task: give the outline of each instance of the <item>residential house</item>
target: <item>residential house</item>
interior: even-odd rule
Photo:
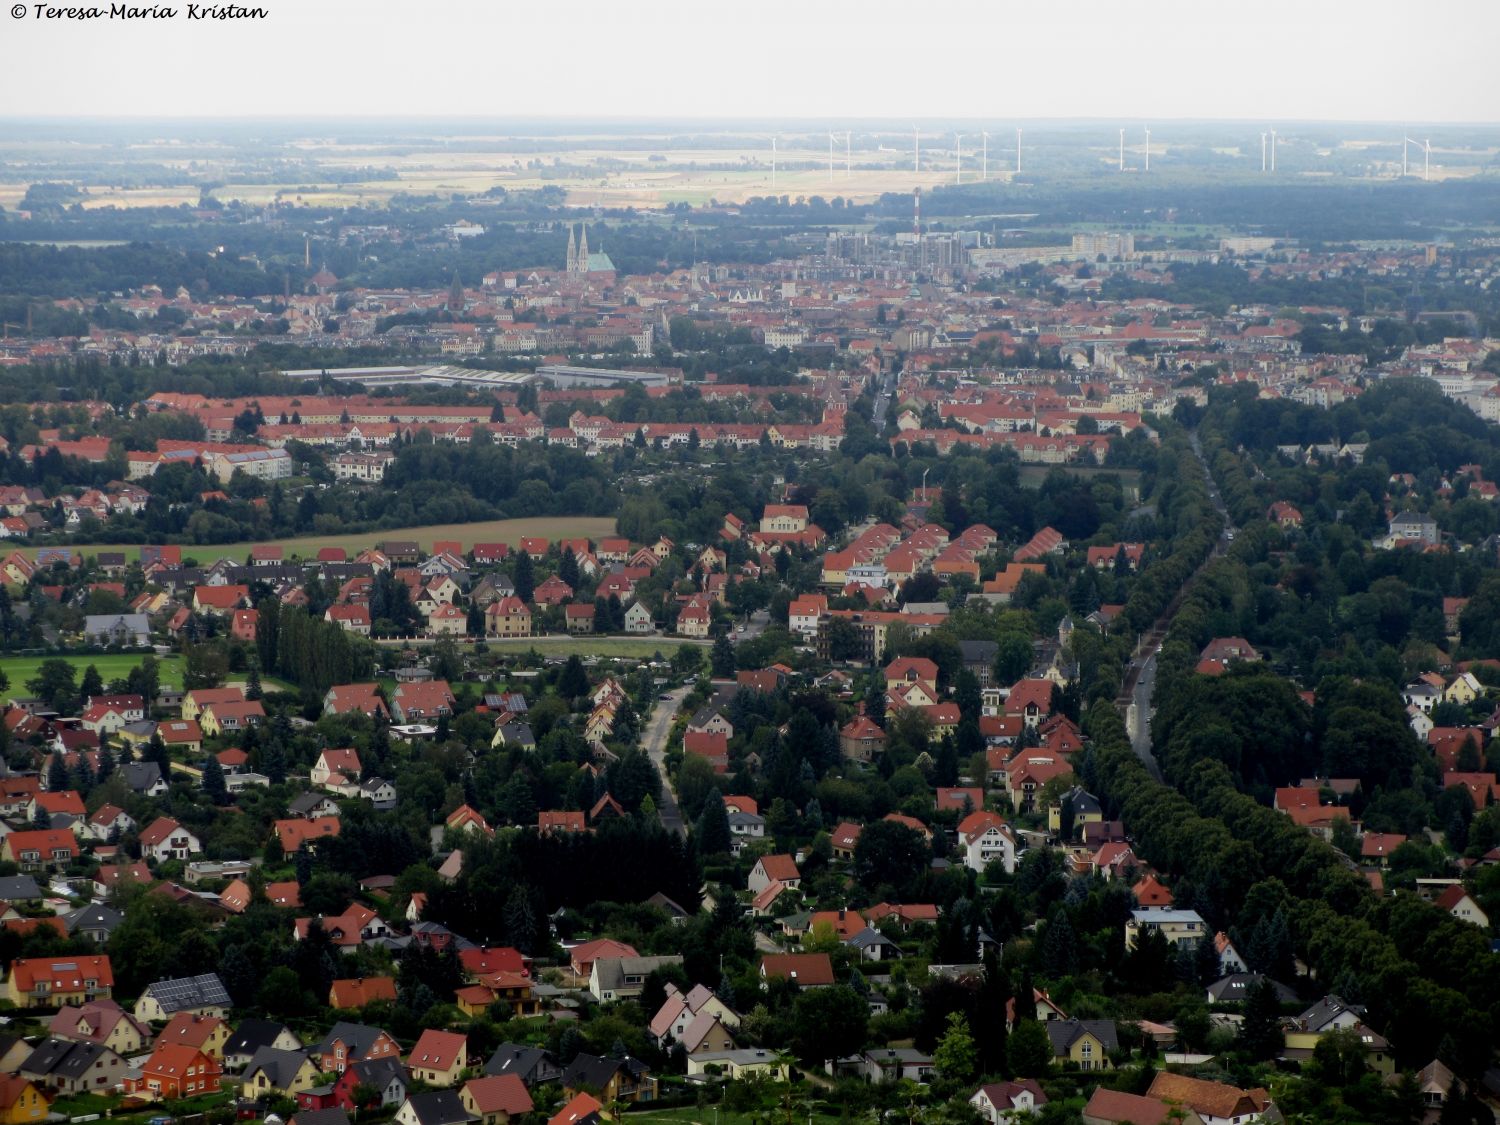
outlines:
[[[182,1100],[219,1093],[222,1067],[218,1060],[199,1049],[177,1044],[162,1044],[157,1046],[147,1061],[141,1065],[138,1078],[134,1073],[127,1075],[124,1084],[125,1092],[149,1100]]]
[[[1047,1021],[1044,1026],[1052,1046],[1054,1059],[1063,1065],[1086,1071],[1096,1071],[1114,1069],[1109,1055],[1119,1049],[1114,1021],[1069,1019]]]
[[[446,1030],[428,1029],[423,1032],[407,1058],[407,1067],[413,1078],[433,1086],[452,1087],[457,1083],[460,1073],[468,1067],[467,1039],[464,1035]]]
[[[1015,1122],[1026,1115],[1034,1115],[1048,1100],[1039,1083],[1034,1079],[1024,1079],[983,1085],[968,1099],[969,1105],[990,1125],[1004,1125]]]
[[[472,1117],[478,1119],[479,1125],[508,1125],[513,1118],[519,1119],[534,1110],[534,1103],[527,1087],[518,1074],[507,1073],[474,1078],[465,1083],[460,1095],[464,1107]]]
[[[40,1086],[56,1090],[59,1094],[110,1093],[120,1085],[127,1072],[125,1060],[115,1051],[102,1045],[50,1038],[37,1045],[20,1065],[18,1073],[22,1077]]]
[[[7,979],[5,996],[15,1008],[53,1008],[65,1005],[83,1005],[91,1001],[110,998],[114,981],[110,958],[106,955],[70,955],[62,957],[25,958],[12,961]]]
[[[476,1117],[468,1111],[457,1092],[450,1090],[439,1090],[409,1095],[398,1110],[394,1119],[398,1125],[470,1125],[476,1121]]]
[[[0,1125],[25,1125],[46,1120],[50,1103],[45,1093],[22,1076],[12,1075],[0,1075]]]
[[[142,857],[160,862],[171,859],[185,860],[201,852],[202,848],[197,838],[174,819],[160,816],[140,832],[139,839]]]
[[[303,1091],[312,1089],[319,1082],[320,1072],[314,1060],[301,1050],[288,1050],[265,1045],[256,1051],[246,1066],[242,1076],[242,1096],[261,1098],[272,1095],[294,1096]]]
[[[63,1005],[47,1024],[47,1031],[52,1038],[101,1045],[125,1056],[140,1052],[152,1041],[151,1029],[123,1009],[113,999],[99,999],[77,1006]]]
[[[681,965],[684,959],[679,955],[653,956],[600,957],[593,960],[589,980],[589,990],[596,1000],[602,1003],[635,998],[643,992],[646,979],[653,971],[668,965]]]
[[[601,1057],[581,1052],[564,1069],[562,1083],[565,1094],[587,1091],[594,1092],[607,1104],[614,1103],[628,1104],[655,1100],[657,1083],[648,1066],[640,1060],[629,1056],[622,1058]]]
[[[137,1001],[134,1011],[136,1018],[145,1021],[164,1021],[182,1011],[202,1016],[213,1016],[223,1019],[232,1005],[232,1001],[218,974],[211,973],[154,982],[148,986]]]

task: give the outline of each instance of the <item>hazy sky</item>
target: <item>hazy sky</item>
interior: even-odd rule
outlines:
[[[1500,91],[1492,60],[1500,35],[1500,0],[912,0],[633,0],[243,0],[270,10],[264,21],[189,22],[186,0],[165,0],[180,9],[172,20],[48,20],[1,11],[0,115],[11,116],[479,115],[484,116],[913,117],[1170,119],[1500,121]]]

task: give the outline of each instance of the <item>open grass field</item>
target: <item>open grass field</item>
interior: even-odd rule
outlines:
[[[94,665],[107,685],[111,680],[124,677],[137,666],[143,654],[125,653],[75,655],[61,654],[48,654],[33,656],[12,656],[0,658],[0,671],[9,679],[11,693],[25,693],[24,683],[35,676],[39,666],[44,660],[60,656],[73,664],[81,677],[83,672],[90,664]],[[164,686],[178,688],[182,686],[183,662],[181,656],[175,655],[157,657],[160,683]],[[263,675],[262,686],[265,691],[295,691],[294,685]],[[243,682],[243,675],[233,674],[226,683],[235,684]]]
[[[129,653],[125,654],[101,654],[70,656],[62,657],[73,663],[81,678],[83,670],[91,663],[96,667],[105,683],[117,678],[123,678],[139,664],[142,654]],[[24,692],[24,683],[35,676],[38,667],[49,655],[17,656],[0,658],[0,669],[9,680],[12,692]],[[183,663],[180,656],[157,657],[162,686],[181,687]]]
[[[471,523],[417,526],[344,535],[294,537],[261,542],[215,545],[183,545],[184,558],[192,557],[202,561],[221,557],[244,558],[253,546],[270,544],[282,546],[289,556],[314,557],[319,549],[326,547],[342,547],[352,556],[361,550],[388,540],[415,541],[425,551],[430,551],[434,540],[458,540],[468,549],[476,542],[503,542],[514,546],[524,537],[539,536],[551,539],[582,537],[597,539],[615,534],[615,522],[612,518],[579,516],[499,520]],[[90,557],[102,552],[124,552],[128,561],[139,558],[139,546],[126,544],[86,544],[75,549]],[[39,547],[20,547],[24,554],[34,558]]]

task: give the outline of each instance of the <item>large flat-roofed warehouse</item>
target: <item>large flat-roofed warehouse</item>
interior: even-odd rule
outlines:
[[[645,387],[658,387],[680,384],[682,380],[681,372],[649,369],[611,369],[552,364],[537,367],[536,376],[557,388],[588,387],[625,387],[633,384]]]
[[[516,390],[539,381],[537,375],[527,372],[506,372],[472,369],[450,365],[415,365],[342,368],[322,368],[285,370],[281,373],[289,379],[316,380],[327,378],[340,383],[356,383],[368,388],[397,385],[422,385],[461,386],[479,390]]]

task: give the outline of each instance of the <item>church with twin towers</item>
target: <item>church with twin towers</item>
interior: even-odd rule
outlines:
[[[602,248],[598,251],[590,253],[586,224],[579,224],[579,237],[575,239],[575,229],[573,224],[569,224],[569,232],[566,262],[566,274],[588,274],[615,273],[615,267],[612,261]]]

